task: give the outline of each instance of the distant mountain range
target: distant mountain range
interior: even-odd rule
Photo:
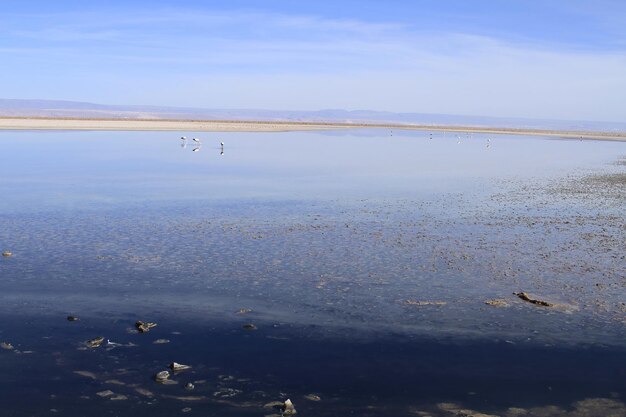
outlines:
[[[317,122],[340,123],[382,123],[416,125],[451,126],[483,127],[577,131],[626,132],[626,123],[619,123],[584,121],[542,120],[536,119],[466,116],[442,114],[398,113],[380,111],[331,109],[315,111],[235,109],[211,109],[187,107],[174,107],[139,105],[106,105],[83,102],[47,100],[0,99],[0,117],[33,117],[78,118],[132,119],[212,120]]]

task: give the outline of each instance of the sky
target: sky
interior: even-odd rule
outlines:
[[[330,109],[365,110],[571,120],[626,121],[626,2],[619,0],[415,0],[251,1],[235,0],[224,2],[191,0],[169,1],[149,0],[93,2],[61,0],[50,1],[3,0],[0,6],[0,98],[73,100],[107,104],[127,104],[235,109],[310,110]]]

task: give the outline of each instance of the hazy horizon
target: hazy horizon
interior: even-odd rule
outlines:
[[[191,107],[181,107],[146,105],[118,105],[60,100],[29,100],[0,98],[0,117],[102,118],[107,119],[203,120],[266,121],[349,123],[377,123],[403,125],[487,127],[492,128],[533,129],[543,130],[615,132],[626,132],[626,122],[607,122],[584,120],[539,119],[426,113],[399,113],[360,109],[353,110],[343,109],[322,109],[314,111],[274,109],[235,109]]]

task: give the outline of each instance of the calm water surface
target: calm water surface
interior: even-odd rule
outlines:
[[[14,347],[0,350],[0,404],[7,416],[63,415],[135,415],[262,416],[282,413],[267,403],[291,398],[301,416],[467,415],[475,410],[494,415],[626,415],[626,193],[623,181],[626,144],[514,136],[367,130],[313,133],[86,132],[0,132],[0,248],[14,254],[0,259],[0,339]],[[192,365],[192,369],[171,377],[179,384],[159,385],[151,378],[173,361]],[[512,295],[520,290],[553,304],[552,308],[533,305]],[[155,321],[159,325],[146,334],[134,333],[135,320]],[[97,348],[85,348],[84,341],[101,335],[111,341]],[[201,147],[180,141],[181,134],[202,139]],[[484,304],[494,298],[506,304],[502,308]],[[183,389],[186,382],[194,382],[195,390]],[[67,322],[70,313],[81,320]]]

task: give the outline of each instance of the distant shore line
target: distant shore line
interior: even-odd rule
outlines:
[[[86,118],[27,117],[0,117],[0,130],[107,130],[130,131],[185,131],[246,132],[268,132],[372,128],[385,129],[412,130],[463,133],[506,134],[542,136],[551,136],[574,139],[589,139],[626,141],[626,132],[578,131],[570,131],[543,129],[444,125],[381,123],[363,123],[299,121],[217,120],[142,119]]]

